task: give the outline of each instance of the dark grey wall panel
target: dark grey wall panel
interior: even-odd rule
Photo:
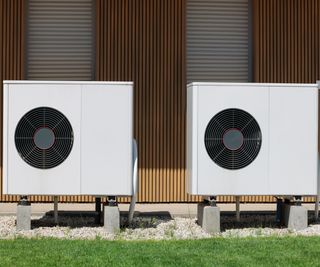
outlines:
[[[93,80],[93,46],[94,32],[93,0],[29,0],[27,7],[27,74],[28,80]]]
[[[244,82],[248,81],[249,74],[248,73],[248,44],[249,40],[248,13],[249,11],[248,0],[187,0],[187,78],[188,82],[197,81],[209,81]]]

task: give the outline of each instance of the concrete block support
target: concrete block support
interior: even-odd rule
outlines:
[[[112,233],[113,234],[119,232],[120,228],[120,212],[118,206],[112,206],[104,205],[103,208],[104,227],[104,228],[108,233]]]
[[[296,206],[288,203],[284,203],[286,204],[283,204],[283,219],[282,221],[287,228],[294,230],[302,230],[308,227],[308,212],[306,208],[302,206]]]
[[[218,207],[214,206],[210,206],[204,203],[199,203],[197,212],[198,218],[198,223],[206,232],[212,234],[221,232],[220,231],[220,210]]]
[[[26,205],[22,205],[18,204],[17,207],[17,221],[16,226],[17,230],[30,230],[31,228],[31,206],[30,204]]]

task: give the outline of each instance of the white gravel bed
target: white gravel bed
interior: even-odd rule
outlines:
[[[236,223],[234,217],[225,217],[221,219],[222,227],[222,232],[213,236],[204,232],[200,226],[196,223],[196,219],[178,217],[173,219],[156,217],[135,217],[132,227],[122,227],[118,234],[109,234],[105,232],[103,227],[94,225],[94,218],[86,217],[67,217],[59,218],[59,226],[54,226],[53,219],[51,216],[37,217],[32,217],[32,230],[28,231],[17,231],[15,225],[15,216],[0,216],[0,239],[11,239],[19,237],[34,238],[51,237],[65,239],[94,239],[119,240],[154,240],[187,239],[200,239],[214,237],[228,238],[233,237],[240,238],[244,237],[291,236],[320,236],[320,224],[311,224],[307,229],[299,231],[295,231],[284,228],[275,227],[270,221],[265,220],[263,224],[270,224],[270,227],[264,227],[261,223],[264,217],[258,216],[251,216],[242,218],[242,222]],[[121,223],[125,225],[125,218],[122,218]],[[246,227],[251,225],[255,227]]]

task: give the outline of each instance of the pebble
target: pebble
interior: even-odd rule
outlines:
[[[26,231],[17,231],[15,224],[16,216],[0,216],[0,239],[13,239],[18,237],[33,238],[41,238],[45,237],[65,239],[95,239],[118,240],[159,240],[200,239],[216,237],[227,238],[261,237],[276,236],[280,237],[285,236],[320,236],[320,225],[314,222],[306,229],[298,231],[290,230],[286,228],[279,228],[274,221],[274,217],[266,215],[254,215],[242,216],[241,221],[236,223],[234,216],[226,216],[221,218],[221,223],[222,233],[211,235],[203,231],[201,227],[196,222],[196,218],[183,218],[179,217],[173,218],[166,218],[153,216],[146,217],[140,216],[134,218],[133,223],[130,227],[126,227],[126,218],[121,217],[121,230],[115,234],[106,233],[103,227],[94,224],[94,217],[66,217],[68,216],[59,217],[59,225],[55,225],[52,217],[46,215],[43,217],[32,217],[32,230]]]

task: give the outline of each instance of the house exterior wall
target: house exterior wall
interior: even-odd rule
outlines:
[[[185,143],[186,79],[186,0],[96,0],[96,80],[131,80],[135,82],[134,111],[134,135],[138,142],[139,150],[140,202],[197,202],[201,198],[188,196],[185,191]],[[252,0],[253,52],[253,78],[255,82],[313,82],[320,79],[320,28],[320,0]],[[0,0],[0,80],[9,79],[24,79],[24,57],[25,45],[24,0]],[[80,202],[91,202],[95,199],[90,196],[77,196],[65,197],[61,196],[59,201]],[[244,202],[270,202],[275,200],[271,196],[241,197]],[[52,197],[44,196],[31,197],[34,202],[43,202],[52,201]],[[0,195],[0,201],[18,201],[18,196]],[[222,202],[233,202],[234,198],[226,196],[217,199]],[[124,198],[120,201],[127,201],[130,199]]]
[[[253,24],[254,82],[303,83],[314,83],[320,79],[320,54],[319,50],[320,44],[320,0],[259,0],[253,2]]]

